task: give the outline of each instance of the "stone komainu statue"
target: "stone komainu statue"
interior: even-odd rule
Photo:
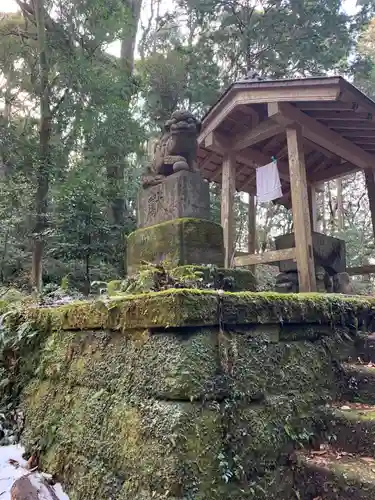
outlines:
[[[155,145],[154,150],[154,157],[145,174],[142,178],[142,184],[144,188],[150,186],[158,184],[166,177],[181,170],[197,171],[197,140],[201,127],[200,121],[195,118],[193,114],[188,111],[181,110],[174,112],[169,120],[165,123],[163,135]]]

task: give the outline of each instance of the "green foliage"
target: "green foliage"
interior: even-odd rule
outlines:
[[[120,61],[106,52],[107,46],[118,38],[128,20],[128,13],[122,0],[88,0],[84,2],[72,1],[59,6],[53,2],[48,2],[46,19],[52,122],[49,175],[51,188],[50,199],[49,227],[44,236],[47,241],[43,281],[58,281],[77,266],[77,279],[86,289],[91,272],[94,279],[107,266],[106,274],[116,276],[123,273],[124,234],[134,229],[134,203],[137,187],[137,158],[140,154],[141,128],[133,118],[131,100],[135,90],[134,82],[124,70]],[[1,219],[0,256],[0,277],[1,281],[18,280],[23,273],[22,285],[27,285],[31,254],[30,239],[34,216],[34,194],[36,190],[38,157],[38,120],[34,111],[39,106],[39,81],[35,43],[36,34],[32,22],[26,22],[24,16],[18,13],[1,16],[0,21],[0,70],[6,78],[0,92],[6,104],[4,114],[0,117],[1,167],[3,175],[1,182],[2,198],[0,209]],[[31,17],[35,14],[30,3]]]

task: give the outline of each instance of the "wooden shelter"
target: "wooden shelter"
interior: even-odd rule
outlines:
[[[347,175],[361,169],[365,170],[373,224],[375,229],[375,103],[342,77],[319,77],[313,78],[269,81],[245,80],[233,83],[203,118],[202,129],[199,139],[198,162],[204,178],[222,184],[222,221],[226,253],[225,265],[249,265],[293,259],[297,261],[300,291],[314,291],[316,287],[311,235],[313,224],[315,188],[323,182]],[[255,220],[254,197],[256,193],[256,168],[270,162],[272,157],[276,158],[282,186],[283,197],[275,201],[292,209],[295,235],[295,248],[255,254]],[[234,258],[234,223],[233,200],[235,190],[249,193],[249,255]]]

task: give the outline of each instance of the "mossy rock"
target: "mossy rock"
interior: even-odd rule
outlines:
[[[67,481],[73,491],[80,490],[79,494],[73,494],[73,498],[85,499],[96,498],[101,486],[99,481],[81,481],[85,477],[90,478],[93,461],[102,465],[102,475],[106,476],[110,473],[115,483],[115,488],[110,495],[99,498],[141,498],[138,493],[147,492],[151,498],[155,495],[180,498],[185,497],[222,499],[226,497],[227,486],[221,476],[219,456],[223,453],[223,430],[220,410],[217,405],[205,406],[189,403],[161,401],[145,398],[128,400],[119,395],[80,387],[72,388],[63,383],[46,382],[38,386],[31,384],[25,395],[25,409],[26,423],[23,440],[29,452],[39,447],[42,466]],[[79,478],[72,465],[82,456],[89,459],[82,466]]]
[[[154,397],[167,400],[183,400],[212,399],[222,396],[223,388],[220,384],[219,365],[217,343],[217,332],[212,329],[197,329],[193,331],[152,334],[149,330],[133,331],[128,335],[117,333],[110,334],[102,332],[53,332],[45,346],[38,373],[39,378],[65,381],[68,385],[89,387],[95,390],[104,389],[125,396]]]
[[[134,274],[140,266],[142,261],[158,264],[163,263],[168,267],[173,268],[177,266],[188,264],[211,264],[217,266],[223,266],[224,256],[223,235],[221,226],[208,220],[198,219],[181,218],[137,230],[129,235],[127,241],[127,267],[129,275]]]
[[[308,386],[310,392],[315,390],[322,396],[335,390],[335,373],[329,353],[322,342],[311,343],[306,341],[270,343],[268,338],[254,337],[250,329],[250,335],[243,330],[240,335],[232,332],[220,335],[220,357],[223,368],[228,377],[229,393],[246,400],[258,399],[266,394],[271,395],[294,393],[300,391],[304,392]]]
[[[317,395],[312,393],[300,394],[296,393],[292,395],[273,396],[262,401],[248,405],[238,402],[234,402],[234,406],[228,417],[229,425],[230,445],[242,468],[249,475],[263,475],[268,470],[274,468],[281,463],[286,464],[289,456],[293,449],[308,443],[314,432],[314,423]]]
[[[227,269],[219,267],[218,268],[211,266],[202,266],[186,265],[174,268],[170,272],[171,276],[177,279],[200,280],[202,284],[211,285],[211,288],[219,289],[222,288],[232,292],[249,291],[256,291],[256,280],[255,276],[251,271],[244,269]]]

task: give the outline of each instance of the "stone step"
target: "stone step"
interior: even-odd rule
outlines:
[[[375,364],[371,363],[366,364],[360,363],[342,363],[341,367],[342,369],[340,384],[340,396],[343,401],[360,402],[375,405]]]
[[[295,471],[294,489],[298,493],[297,498],[305,500],[371,500],[375,498],[375,459],[367,457],[363,457],[340,452],[327,445],[318,451],[302,451],[297,453],[297,467]]]
[[[343,450],[346,452],[375,457],[375,405],[351,402],[341,402],[331,406],[326,413],[324,434],[334,449],[339,450]]]

